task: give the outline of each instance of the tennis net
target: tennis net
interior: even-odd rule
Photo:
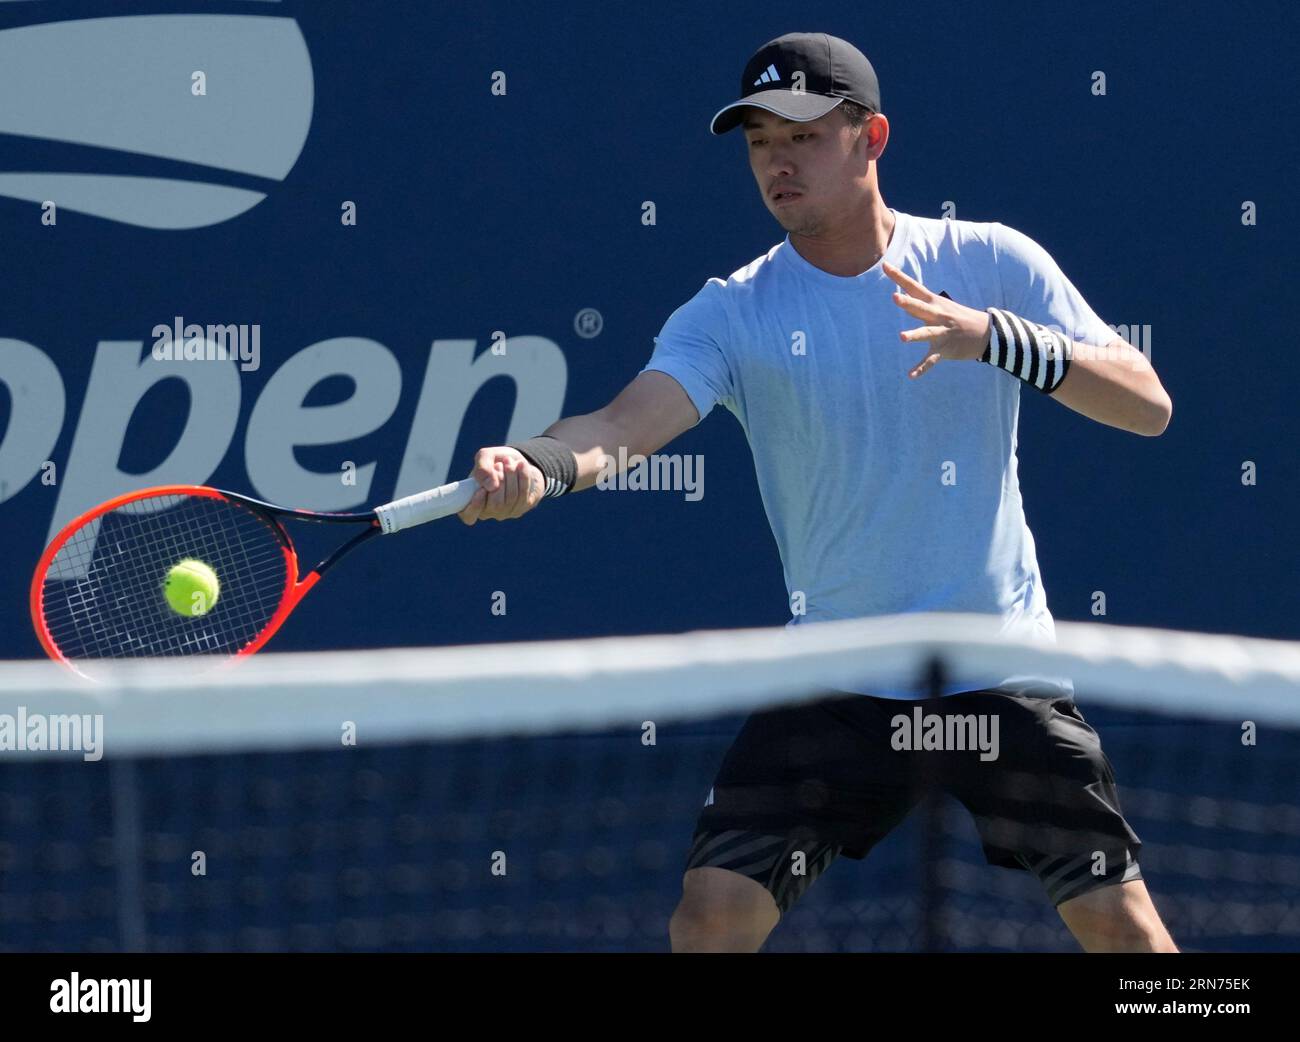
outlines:
[[[0,663],[0,951],[279,950],[664,951],[695,821],[724,754],[748,713],[872,685],[929,695],[942,680],[993,673],[1065,676],[1115,768],[1124,815],[1142,839],[1141,870],[1171,933],[1184,950],[1300,950],[1300,644],[1089,624],[1058,624],[1056,644],[1010,638],[992,618],[938,614],[757,630],[527,644],[263,656],[179,681],[173,662],[123,662],[94,685],[48,662]],[[773,951],[1078,950],[1033,876],[986,865],[972,817],[951,798],[927,800],[863,860],[839,859],[787,914],[766,944]]]

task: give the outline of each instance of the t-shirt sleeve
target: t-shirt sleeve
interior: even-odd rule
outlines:
[[[1004,297],[1002,306],[1023,318],[1054,328],[1076,342],[1104,347],[1116,338],[1116,334],[1095,313],[1045,249],[1024,233],[994,222],[992,239],[995,253],[995,262]]]
[[[727,359],[728,321],[722,296],[724,284],[720,280],[710,279],[699,292],[670,315],[655,340],[655,347],[649,361],[642,371],[659,371],[673,377],[683,388],[695,406],[702,422],[718,401],[731,398],[733,394],[732,370]]]

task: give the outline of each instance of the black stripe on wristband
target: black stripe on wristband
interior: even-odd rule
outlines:
[[[515,449],[542,473],[546,481],[544,497],[558,497],[571,490],[577,479],[577,460],[572,450],[559,440],[549,436],[538,436],[519,443],[512,443],[508,447]]]
[[[1040,374],[1046,376],[1045,366],[1049,364],[1042,351],[1035,349],[1030,352],[1028,373],[1025,378],[1027,382],[1036,387],[1041,387],[1039,380]],[[1035,342],[1035,348],[1039,347],[1038,339],[1035,335],[1035,330],[1028,330],[1031,340]]]
[[[986,310],[990,316],[990,340],[981,360],[1004,370],[1049,395],[1059,386],[1068,371],[1070,343],[1068,339],[1045,326],[1030,322],[1002,309],[990,307]]]
[[[1009,321],[1013,336],[1010,363],[1007,370],[1023,380],[1025,358],[1029,347],[1028,331],[1016,321],[1016,316],[1012,315]]]

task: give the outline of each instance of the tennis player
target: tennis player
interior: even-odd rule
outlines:
[[[604,409],[557,422],[536,439],[479,450],[473,474],[482,487],[461,516],[466,522],[519,517],[542,500],[594,485],[605,456],[650,454],[702,420],[718,402],[737,416],[746,434],[793,603],[807,606],[791,624],[922,611],[975,612],[1002,616],[1005,631],[1054,640],[1054,629],[1019,491],[1016,452],[1019,397],[1025,385],[1098,422],[1150,437],[1165,431],[1172,401],[1144,356],[1102,323],[1043,247],[1004,224],[921,218],[885,206],[877,174],[890,132],[872,64],[848,41],[799,32],[772,40],[751,57],[741,77],[741,97],[715,114],[712,133],[743,129],[751,174],[786,238],[726,279],[714,278],[667,319],[646,368]],[[670,933],[675,951],[756,951],[783,915],[838,855],[862,859],[918,802],[921,777],[936,778],[973,813],[989,863],[1033,873],[1084,950],[1176,951],[1141,878],[1138,838],[1121,813],[1114,776],[1096,733],[1077,710],[1069,680],[1041,677],[964,678],[926,709],[996,721],[999,751],[898,749],[894,721],[908,692],[868,689],[751,716],[725,757],[698,823]],[[1010,142],[970,162],[1033,163],[1035,156]],[[916,769],[927,756],[940,772]]]

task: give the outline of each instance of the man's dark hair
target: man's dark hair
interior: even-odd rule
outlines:
[[[852,129],[859,129],[870,115],[875,114],[866,107],[848,100],[843,100],[838,107],[845,117]]]

